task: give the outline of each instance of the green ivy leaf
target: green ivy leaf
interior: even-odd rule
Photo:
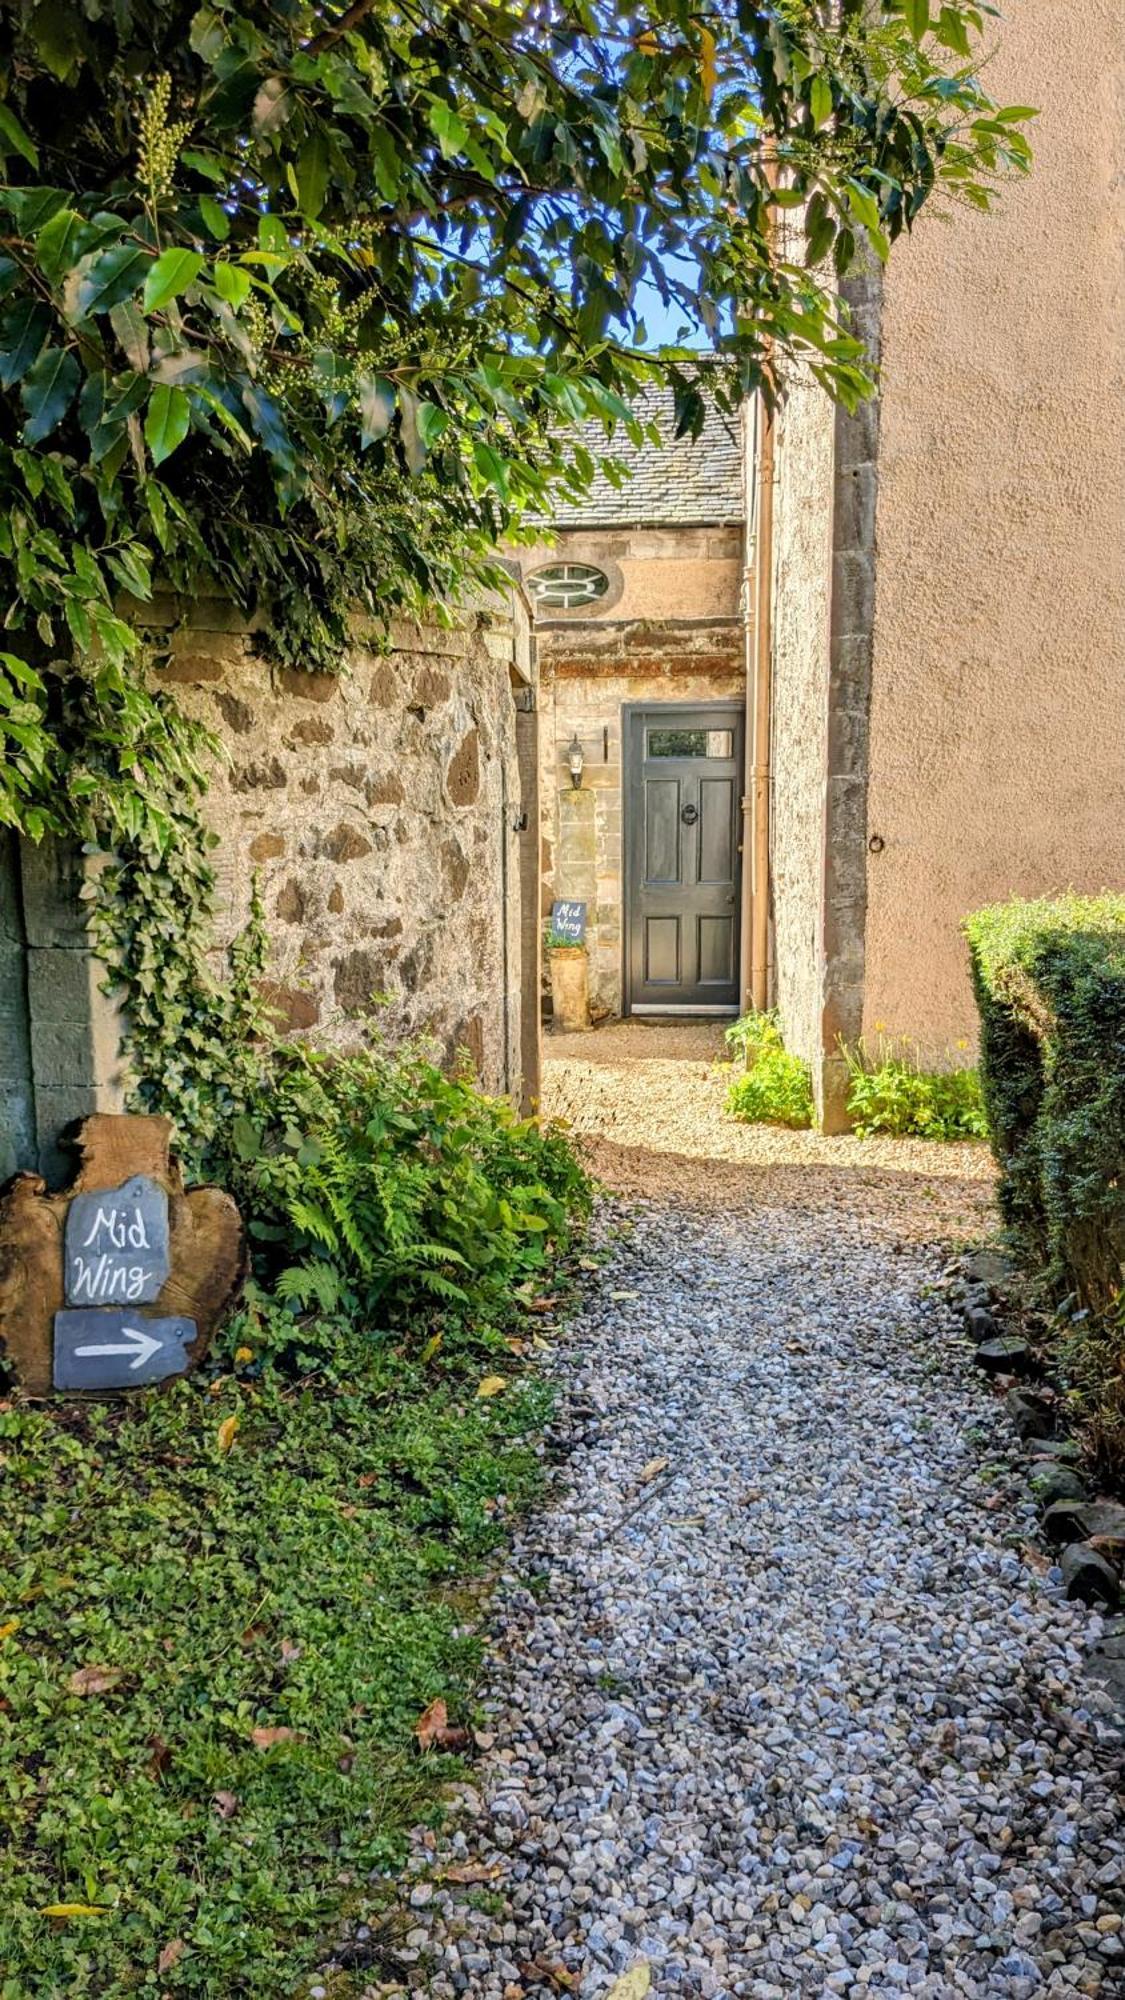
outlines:
[[[240,266],[221,259],[215,263],[213,271],[214,286],[222,299],[237,311],[249,295],[252,284],[250,273]]]
[[[197,252],[179,247],[171,247],[163,252],[149,270],[144,285],[143,306],[146,313],[159,310],[184,292],[195,281],[204,265],[204,258]]]
[[[28,414],[23,431],[24,442],[29,445],[41,443],[60,423],[77,391],[81,371],[76,356],[69,350],[47,347],[21,382],[21,400]]]
[[[929,7],[929,0],[904,0],[903,11],[909,32],[916,43],[920,43],[929,29],[930,24]]]
[[[90,318],[109,309],[134,294],[152,263],[151,254],[134,243],[123,241],[82,258],[71,274],[64,289],[64,304],[68,318],[76,321]]]
[[[213,238],[220,242],[224,242],[230,237],[230,217],[220,203],[210,196],[205,195],[200,197],[199,205],[202,218],[206,227]]]
[[[39,161],[38,150],[29,136],[6,104],[0,102],[0,153],[7,155],[15,153],[27,161],[33,168],[38,169]]]
[[[356,384],[361,421],[361,447],[365,449],[386,435],[393,417],[396,403],[396,391],[394,385],[383,376],[361,376]]]
[[[87,228],[85,221],[75,210],[65,207],[56,212],[39,232],[36,239],[36,260],[45,277],[53,284],[75,261],[76,248]]]
[[[51,327],[51,314],[46,304],[31,298],[23,298],[13,303],[0,323],[0,384],[7,389],[20,381],[35,361],[44,345]]]
[[[152,390],[145,419],[144,436],[155,466],[161,464],[183,441],[190,426],[190,400],[184,391],[172,385],[158,384]]]

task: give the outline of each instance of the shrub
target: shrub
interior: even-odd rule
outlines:
[[[1082,1304],[1100,1313],[1110,1306],[1121,1288],[1125,1259],[1125,896],[1108,894],[1095,898],[1071,896],[1055,901],[1015,901],[979,911],[965,922],[981,1019],[982,1084],[994,1149],[1001,1171],[1000,1198],[1003,1215],[1029,1258],[1058,1290],[1076,1292]]]
[[[589,1211],[590,1186],[561,1129],[519,1118],[504,1101],[487,1097],[463,1074],[446,1075],[418,1045],[331,1056],[304,1046],[276,1045],[256,1088],[224,1131],[208,1165],[244,1209],[254,1246],[256,1275],[275,1298],[307,1308],[400,1320],[422,1311],[499,1312],[515,1287],[538,1275],[569,1239],[573,1225]]]
[[[845,1050],[850,1078],[847,1108],[859,1138],[877,1135],[914,1136],[943,1141],[987,1138],[988,1132],[979,1074],[976,1069],[922,1070],[909,1044],[881,1045],[874,1055],[862,1044]]]
[[[811,1073],[808,1064],[786,1050],[775,1015],[751,1012],[732,1025],[725,1034],[729,1046],[746,1060],[748,1070],[731,1084],[726,1101],[729,1113],[743,1122],[769,1122],[800,1129],[811,1126],[813,1111]]]

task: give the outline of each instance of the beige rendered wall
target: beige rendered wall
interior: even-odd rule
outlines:
[[[834,417],[830,400],[809,376],[793,377],[778,421],[774,501],[773,702],[771,810],[771,875],[774,939],[774,993],[788,1047],[812,1062],[819,1049],[821,1005],[821,925],[828,695]]]
[[[400,624],[387,652],[357,636],[339,677],[272,671],[254,652],[253,636],[224,603],[196,605],[187,624],[151,633],[159,681],[171,685],[178,703],[222,736],[229,758],[213,775],[204,810],[220,841],[214,854],[223,942],[245,922],[254,873],[261,881],[270,936],[269,996],[283,1024],[333,1048],[360,1041],[371,1010],[391,1040],[422,1033],[435,1037],[446,1056],[468,1046],[487,1088],[518,1092],[520,1083],[520,842],[536,840],[536,829],[517,830],[521,800],[512,668],[529,671],[528,620],[517,596],[505,611],[470,615],[455,630]],[[175,606],[157,607],[171,621]]]
[[[1032,176],[1004,193],[992,217],[961,211],[949,220],[923,213],[912,240],[892,254],[885,286],[868,828],[886,844],[868,863],[865,1028],[911,1033],[937,1055],[976,1031],[959,920],[987,899],[1125,884],[1125,314],[1122,289],[1125,168],[1125,13],[1120,0],[1022,0],[1004,11],[987,87],[1003,101],[1040,106]]]

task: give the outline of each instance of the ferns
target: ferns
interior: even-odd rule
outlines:
[[[239,1109],[237,1143],[221,1163],[222,1177],[241,1202],[258,1249],[258,1275],[284,1304],[329,1315],[345,1307],[397,1319],[426,1306],[456,1312],[497,1308],[513,1286],[542,1269],[590,1203],[588,1184],[561,1132],[518,1119],[507,1104],[485,1097],[462,1078],[445,1076],[419,1049],[365,1051],[338,1059],[292,1045],[279,1050],[258,1098]]]

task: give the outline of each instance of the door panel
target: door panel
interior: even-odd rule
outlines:
[[[736,795],[733,779],[703,777],[700,782],[699,859],[699,883],[730,887],[736,879],[737,869],[735,813]]]
[[[647,917],[645,927],[645,972],[647,983],[652,985],[678,986],[681,976],[681,960],[680,945],[681,923],[677,916]]]
[[[644,816],[645,836],[645,857],[644,880],[646,885],[678,885],[681,879],[680,815],[681,805],[679,780],[672,778],[646,778],[645,783]]]
[[[723,703],[625,709],[626,1006],[633,1011],[737,1012],[743,718],[740,709]]]
[[[733,949],[735,927],[732,918],[721,916],[700,916],[698,920],[699,930],[699,980],[701,986],[727,986],[735,977],[737,972]]]

